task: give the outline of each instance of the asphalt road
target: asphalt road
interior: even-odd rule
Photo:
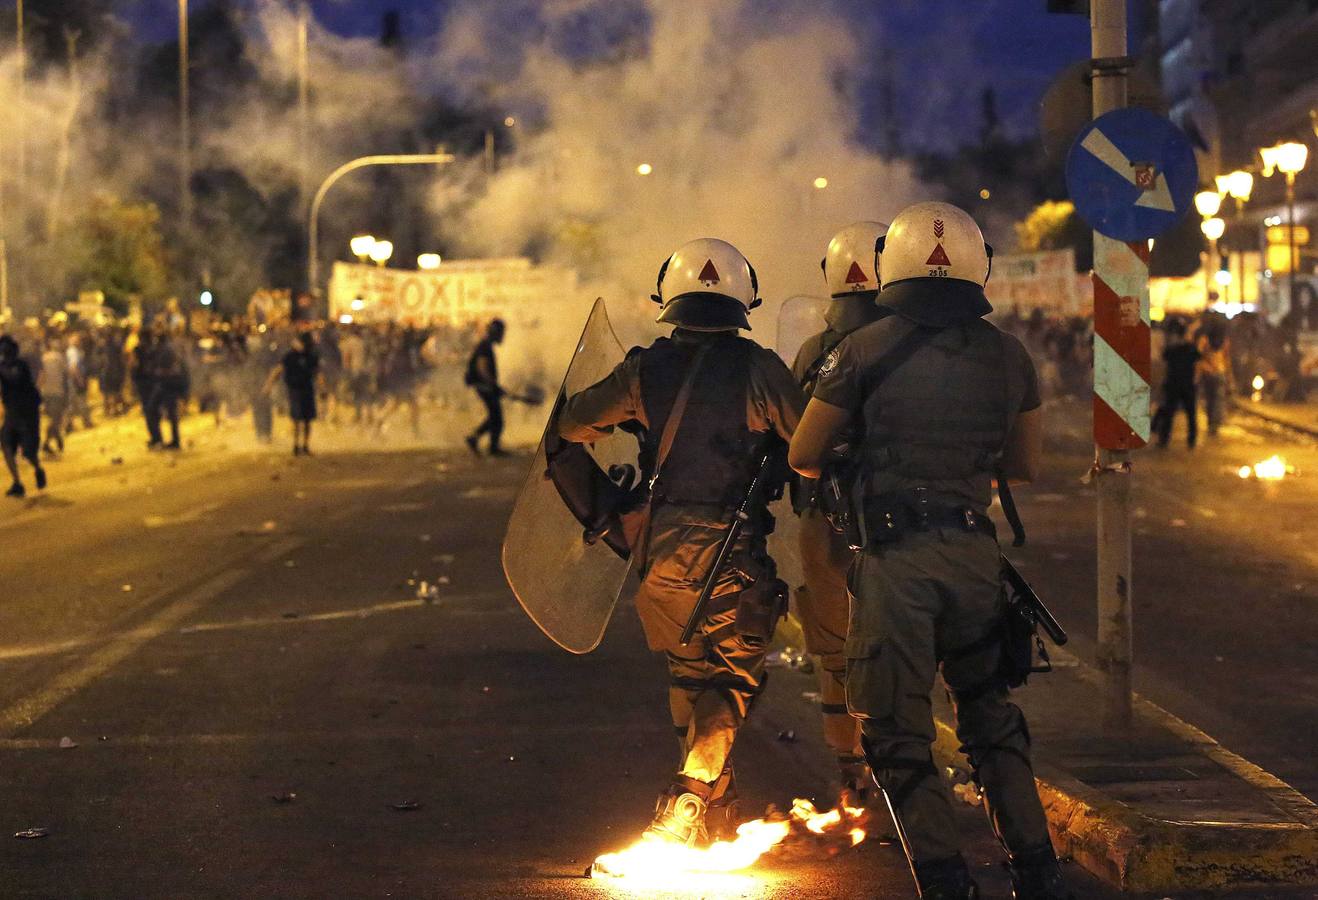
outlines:
[[[527,458],[496,462],[436,451],[339,452],[299,461],[278,453],[235,452],[212,440],[176,457],[87,453],[77,477],[57,466],[48,496],[0,509],[0,564],[6,590],[0,608],[0,897],[592,897],[657,895],[580,876],[595,855],[627,844],[640,832],[674,759],[661,663],[646,653],[632,612],[623,608],[600,651],[574,658],[551,646],[522,615],[503,583],[497,559],[503,523]],[[1142,690],[1248,755],[1312,789],[1315,769],[1305,747],[1314,718],[1314,527],[1300,512],[1314,508],[1313,478],[1264,489],[1215,472],[1235,452],[1262,459],[1282,438],[1232,436],[1186,463],[1178,450],[1150,462],[1137,565]],[[1092,505],[1083,500],[1083,440],[1064,436],[1045,483],[1021,498],[1035,536],[1024,563],[1074,631],[1092,635]],[[829,768],[803,673],[781,669],[736,750],[748,808],[804,797],[830,800]],[[908,897],[912,889],[899,851],[888,842],[873,841],[835,856],[805,850],[763,862],[753,875],[705,884],[700,896]],[[964,808],[967,852],[990,898],[1008,896],[994,844],[976,810]],[[1115,896],[1069,865],[1082,897]],[[1318,475],[1314,449],[1288,446],[1296,461]],[[420,579],[439,587],[434,603],[416,598]],[[8,836],[29,827],[48,829],[47,837],[25,840]]]

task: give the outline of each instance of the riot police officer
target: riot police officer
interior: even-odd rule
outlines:
[[[800,479],[793,489],[793,507],[800,517],[798,543],[805,584],[796,594],[796,612],[801,622],[807,650],[818,659],[821,708],[825,740],[837,756],[844,799],[850,806],[865,802],[872,780],[861,750],[859,721],[848,713],[845,696],[846,659],[844,651],[849,611],[846,574],[854,556],[846,536],[829,523],[829,498],[814,479]],[[821,265],[831,300],[825,313],[825,329],[803,341],[791,370],[808,397],[813,393],[821,368],[829,353],[850,333],[885,316],[891,310],[876,303],[879,287],[878,259],[875,248],[878,238],[886,233],[887,224],[861,220],[842,229],[830,241]],[[846,494],[845,466],[838,466],[827,488],[840,487],[837,496]]]
[[[739,633],[738,604],[776,575],[764,545],[770,520],[761,500],[736,546],[729,565],[718,573],[713,596],[692,642],[683,645],[681,635],[709,574],[734,510],[754,475],[750,461],[766,441],[789,441],[806,401],[787,367],[771,352],[736,333],[750,327],[747,313],[760,304],[755,272],[738,249],[719,239],[699,239],[681,246],[661,267],[655,299],[663,307],[657,321],[676,326],[671,336],[632,350],[607,378],[568,399],[558,418],[558,432],[566,441],[589,442],[618,424],[640,432],[643,482],[655,475],[649,524],[635,546],[642,582],[635,602],[650,649],[667,654],[671,714],[680,744],[680,766],[669,788],[661,794],[649,835],[690,845],[728,834],[735,826],[735,787],[729,756],[736,736],[764,682],[765,642]]]
[[[978,893],[960,851],[950,796],[932,760],[930,746],[935,736],[929,697],[939,669],[955,703],[959,737],[982,788],[991,824],[1007,852],[1017,898],[1067,898],[1031,770],[1029,734],[1022,713],[1007,697],[998,627],[1004,612],[1000,552],[988,510],[994,484],[1033,480],[1041,450],[1040,400],[1035,369],[1021,344],[982,319],[991,309],[983,290],[991,268],[991,252],[972,218],[949,203],[919,203],[900,213],[882,240],[882,303],[896,314],[852,332],[823,362],[817,387],[791,445],[790,462],[801,474],[815,477],[836,433],[858,418],[863,424],[863,489],[856,491],[866,543],[851,572],[852,606],[847,648],[847,706],[861,720],[864,751],[891,810],[922,898],[973,898]]]

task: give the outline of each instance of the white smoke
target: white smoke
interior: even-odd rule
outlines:
[[[862,217],[888,220],[904,206],[925,196],[905,163],[884,160],[858,142],[861,104],[855,90],[866,52],[849,18],[826,3],[720,0],[613,3],[571,0],[538,4],[469,0],[458,5],[442,30],[438,66],[444,76],[513,114],[517,151],[490,180],[458,172],[435,191],[438,208],[451,211],[456,194],[477,192],[462,210],[461,238],[468,255],[512,255],[528,251],[573,267],[606,296],[629,336],[643,336],[656,308],[647,302],[660,263],[684,241],[703,236],[719,236],[740,248],[757,269],[767,306],[752,316],[756,337],[772,344],[776,303],[796,293],[822,293],[819,259],[831,234]],[[642,163],[653,167],[650,175],[637,174]]]

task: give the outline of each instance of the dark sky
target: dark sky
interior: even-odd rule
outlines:
[[[1021,134],[1037,130],[1037,104],[1055,74],[1069,63],[1089,55],[1088,21],[1082,16],[1046,14],[1046,0],[834,0],[868,34],[882,33],[899,109],[912,118],[908,130],[920,136],[920,143],[956,143],[974,138],[979,124],[979,94],[987,83],[997,90],[1000,112],[1010,132]],[[430,34],[441,24],[443,8],[453,0],[311,0],[316,19],[340,34],[365,36],[379,34],[383,12],[394,8],[402,14],[404,35]],[[143,38],[165,40],[175,33],[176,0],[134,0],[136,9],[131,16]],[[1140,16],[1131,11],[1131,29],[1137,29]],[[1132,32],[1132,52],[1139,46],[1140,34]],[[1151,0],[1127,0],[1133,9]]]

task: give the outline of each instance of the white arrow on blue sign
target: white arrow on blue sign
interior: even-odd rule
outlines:
[[[1198,182],[1197,164],[1190,141],[1170,120],[1146,110],[1131,108],[1111,112],[1090,123],[1077,137],[1067,158],[1066,177],[1068,192],[1081,218],[1099,233],[1120,241],[1148,240],[1165,232],[1191,207]]]

